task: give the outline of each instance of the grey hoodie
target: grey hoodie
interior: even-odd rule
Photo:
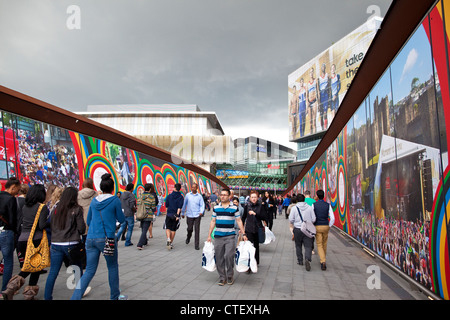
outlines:
[[[132,193],[128,191],[124,191],[120,197],[121,204],[125,217],[130,217],[134,216],[135,211],[136,207],[136,199],[133,193]]]
[[[83,216],[85,223],[87,220],[87,213],[88,215],[89,206],[91,202],[98,194],[95,190],[88,188],[82,188],[84,189],[78,191],[78,200],[77,198],[78,203],[83,209]],[[86,230],[85,234],[87,234],[87,227]]]
[[[316,217],[313,208],[310,206],[305,202],[298,202],[295,206],[291,208],[289,218],[289,222],[294,225],[294,228],[298,228],[300,229],[302,221],[299,215],[299,210],[298,212],[297,208],[299,209],[301,214],[302,214],[303,221],[311,221],[313,224],[316,220]]]

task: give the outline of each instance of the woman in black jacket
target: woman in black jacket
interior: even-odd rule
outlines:
[[[258,232],[259,228],[263,228],[267,223],[267,215],[265,207],[263,204],[258,202],[258,195],[257,191],[252,191],[250,194],[250,201],[245,205],[244,210],[242,217],[242,221],[244,225],[245,233],[249,241],[254,245],[255,249],[255,259],[259,265],[259,241]]]
[[[267,219],[268,227],[271,231],[272,230],[274,214],[274,211],[276,214],[276,204],[273,197],[272,196],[269,192],[270,191],[265,191],[264,197],[262,198],[262,202],[265,207],[267,215]]]
[[[45,290],[45,300],[53,300],[52,294],[55,282],[65,257],[69,260],[70,264],[78,266],[79,275],[82,275],[82,260],[81,252],[85,249],[84,245],[81,241],[81,235],[86,231],[86,225],[83,216],[83,208],[77,203],[78,191],[75,187],[69,187],[64,190],[58,203],[51,213],[52,216],[51,221],[52,241],[50,250],[51,254],[51,264],[50,271],[47,278]]]
[[[25,199],[25,203],[22,209],[22,214],[18,223],[21,227],[21,232],[18,238],[17,247],[17,251],[20,264],[20,268],[22,268],[26,252],[27,243],[36,215],[41,204],[45,202],[46,194],[45,186],[37,184],[30,187]],[[3,298],[6,300],[12,300],[14,293],[20,289],[23,285],[27,276],[30,275],[29,285],[25,287],[23,293],[25,300],[33,300],[39,290],[38,281],[41,272],[26,272],[22,271],[17,275],[13,276],[8,283],[6,290],[2,292]],[[49,211],[45,204],[42,208],[33,238],[33,244],[37,247],[40,243],[43,235],[43,231],[48,225],[47,220]]]

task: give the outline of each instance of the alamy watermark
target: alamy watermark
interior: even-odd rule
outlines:
[[[380,267],[376,265],[371,265],[367,268],[366,273],[371,274],[368,278],[366,282],[367,288],[371,290],[376,289],[381,289],[381,274]]]
[[[67,7],[66,13],[69,14],[69,15],[66,21],[66,25],[69,30],[77,30],[81,29],[81,10],[79,6],[77,5],[71,5]]]

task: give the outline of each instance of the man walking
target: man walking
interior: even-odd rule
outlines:
[[[116,236],[119,240],[123,232],[125,232],[125,228],[129,229],[126,234],[125,246],[132,246],[131,239],[134,226],[135,219],[134,215],[136,211],[136,198],[132,192],[134,188],[134,184],[130,183],[126,186],[126,191],[121,195],[120,199],[122,207],[123,212],[125,217],[125,222],[121,224],[121,225]]]
[[[296,206],[292,208],[289,217],[289,222],[293,225],[294,229],[293,229],[295,245],[296,248],[297,262],[299,265],[303,265],[303,256],[305,256],[305,269],[309,272],[311,268],[310,264],[312,259],[312,249],[313,239],[304,234],[301,229],[302,223],[304,221],[309,221],[313,223],[316,221],[315,213],[312,207],[308,205],[305,201],[305,197],[302,193],[297,196],[297,202]],[[303,255],[302,249],[303,245],[305,249],[305,255]]]
[[[194,182],[191,187],[191,191],[185,197],[182,209],[182,218],[187,217],[187,233],[186,244],[189,244],[193,231],[195,231],[195,249],[200,250],[199,241],[200,223],[201,217],[204,213],[205,209],[205,204],[202,195],[197,192],[199,186]]]
[[[12,276],[14,263],[13,260],[13,254],[15,247],[15,234],[17,231],[17,201],[15,197],[19,192],[21,185],[20,181],[14,177],[10,177],[5,184],[5,190],[0,192],[0,250],[2,253],[4,261],[4,266],[2,286],[2,291],[6,290],[8,282],[9,282]]]
[[[166,243],[169,250],[173,249],[173,241],[180,222],[179,221],[181,210],[183,206],[184,201],[184,197],[180,191],[181,189],[181,184],[176,182],[174,191],[166,198],[165,204],[167,211],[165,222],[166,230],[167,241]]]
[[[316,225],[316,241],[322,270],[326,270],[326,256],[328,235],[330,228],[334,223],[335,219],[333,211],[331,205],[323,200],[324,198],[324,190],[317,190],[316,194],[319,200],[312,205],[316,216],[315,227]]]
[[[236,222],[245,240],[248,240],[244,232],[244,227],[240,215],[238,207],[230,202],[230,189],[223,189],[220,194],[221,202],[219,205],[214,206],[207,241],[211,242],[211,235],[215,227],[216,227],[214,238],[214,246],[216,263],[216,267],[219,274],[219,280],[218,285],[222,286],[226,283],[232,285],[234,281],[234,260],[236,247],[235,236],[235,222]]]

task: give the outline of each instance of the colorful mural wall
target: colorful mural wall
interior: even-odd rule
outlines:
[[[448,301],[450,295],[449,233],[450,203],[450,171],[448,155],[450,141],[447,137],[446,127],[450,127],[449,62],[446,48],[450,48],[448,38],[450,15],[446,14],[444,19],[443,12],[450,12],[450,1],[440,1],[416,30],[363,102],[337,138],[291,192],[300,194],[306,190],[314,192],[318,189],[326,190],[326,198],[332,205],[336,219],[335,225],[372,250],[426,288]]]
[[[134,183],[134,194],[143,192],[145,183],[153,183],[158,196],[163,199],[173,191],[175,183],[179,182],[183,186],[181,191],[185,194],[191,190],[191,186],[194,182],[198,184],[200,194],[210,194],[218,189],[218,184],[193,171],[184,168],[115,144],[50,125],[5,112],[1,112],[0,139],[0,181],[4,189],[4,181],[12,176],[16,176],[24,183],[31,185],[39,183],[46,186],[53,184],[63,187],[70,186],[81,187],[87,177],[94,179],[94,187],[98,191],[102,175],[110,172],[115,182],[115,192],[123,192],[128,183]],[[163,204],[160,212],[166,212]]]

